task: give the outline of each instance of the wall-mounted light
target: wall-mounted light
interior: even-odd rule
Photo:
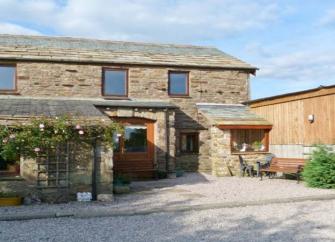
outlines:
[[[315,119],[314,116],[314,114],[309,114],[308,117],[308,121],[311,123],[313,123]]]

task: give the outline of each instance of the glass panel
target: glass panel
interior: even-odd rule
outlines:
[[[14,90],[15,88],[15,67],[4,66],[0,66],[0,90]]]
[[[191,133],[193,134],[182,134],[181,137],[181,152],[192,153],[197,153],[198,151],[198,137],[197,139],[198,134],[195,134]]]
[[[184,95],[187,94],[187,78],[188,74],[186,73],[170,73],[169,82],[170,80],[169,87],[170,94],[180,95]]]
[[[185,152],[186,150],[187,152],[187,136],[186,135],[182,135],[181,138],[181,151]]]
[[[107,95],[114,95],[123,96],[127,95],[126,86],[126,71],[124,70],[105,70],[104,77],[104,94]]]
[[[127,125],[129,126],[125,126],[125,135],[124,140],[125,152],[146,152],[147,150],[147,127],[143,125]]]
[[[189,152],[193,152],[195,151],[194,148],[194,136],[189,136],[191,135],[187,136],[187,149]]]
[[[245,152],[262,151],[266,151],[266,147],[265,146],[262,142],[265,136],[265,134],[264,130],[232,130],[232,151],[235,152]]]

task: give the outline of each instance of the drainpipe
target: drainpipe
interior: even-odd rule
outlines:
[[[98,154],[97,156],[98,149],[97,140],[95,137],[92,144],[93,150],[93,156],[92,173],[92,200],[95,201],[97,200],[97,182],[98,164]]]
[[[168,114],[169,110],[167,108],[165,111],[166,130],[166,151],[165,155],[166,165],[166,171],[168,174],[169,170],[170,153],[170,136],[169,113]]]

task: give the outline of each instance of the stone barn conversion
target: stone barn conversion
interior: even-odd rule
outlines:
[[[299,158],[308,158],[313,148],[317,144],[322,144],[334,147],[335,143],[335,85],[330,86],[321,86],[317,88],[265,98],[253,100],[247,102],[253,112],[271,122],[273,127],[270,133],[270,152],[280,157]]]
[[[9,125],[19,122],[28,122],[33,117],[47,116],[52,117],[69,114],[79,116],[86,119],[107,119],[123,124],[124,133],[115,135],[116,144],[114,150],[105,151],[101,149],[99,155],[99,174],[98,181],[100,193],[111,193],[113,178],[117,175],[126,175],[136,179],[153,179],[158,172],[173,173],[177,169],[188,171],[201,171],[219,175],[234,175],[239,171],[238,154],[255,161],[268,153],[271,123],[253,113],[241,103],[249,99],[249,76],[256,73],[256,68],[213,47],[124,42],[71,38],[0,35],[0,123]],[[58,186],[41,188],[37,186],[38,180],[38,163],[34,160],[25,161],[21,158],[16,161],[21,169],[10,169],[5,160],[1,159],[0,182],[1,189],[18,191],[24,194],[35,192],[41,194],[54,191],[61,191]],[[90,191],[92,180],[92,151],[89,150],[69,159],[66,189],[72,194],[81,191]],[[51,171],[44,177],[51,180],[54,176]]]

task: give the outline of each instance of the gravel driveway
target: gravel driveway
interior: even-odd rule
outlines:
[[[303,183],[297,184],[295,180],[273,179],[266,178],[262,181],[257,178],[222,177],[220,178],[201,173],[186,173],[185,176],[175,179],[166,179],[155,181],[135,182],[131,184],[133,193],[127,195],[115,196],[115,201],[111,203],[104,203],[100,202],[94,203],[82,203],[74,202],[65,204],[25,206],[8,208],[0,208],[0,215],[27,213],[28,214],[41,213],[51,211],[71,212],[75,210],[103,211],[141,209],[156,209],[177,206],[220,203],[230,202],[262,201],[267,199],[296,198],[304,196],[319,196],[331,194],[335,194],[335,190],[317,189],[306,187]]]
[[[210,241],[329,241],[335,241],[335,200],[330,201],[277,204],[238,208],[183,212],[184,213],[160,213],[143,216],[120,217],[81,219],[72,219],[68,218],[7,222],[0,222],[0,241],[109,241]]]

